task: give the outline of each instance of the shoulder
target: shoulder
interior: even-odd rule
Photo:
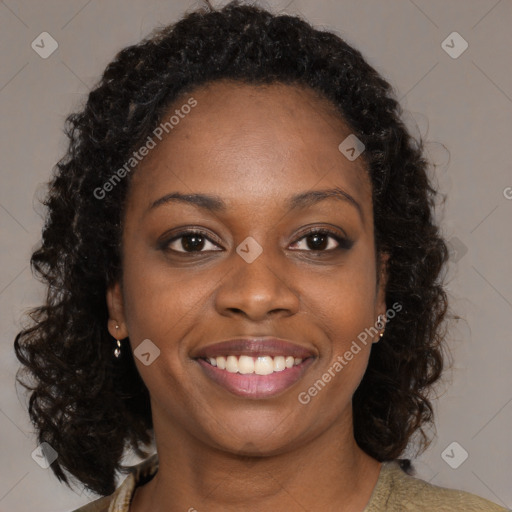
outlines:
[[[73,512],[108,512],[110,505],[113,500],[114,495],[109,495],[111,496],[104,497],[77,509]]]
[[[130,503],[137,486],[143,485],[155,475],[158,469],[158,458],[156,454],[137,465],[129,468],[129,474],[113,494],[98,499],[74,511],[75,512],[107,512],[114,510],[117,512],[128,512]]]
[[[407,474],[401,469],[398,462],[394,461],[383,464],[381,474],[366,512],[375,512],[383,510],[398,510],[406,512],[418,512],[422,511],[451,512],[461,511],[470,512],[508,512],[505,508],[468,492],[436,486]]]
[[[135,488],[135,484],[131,474],[129,477],[124,480],[120,487],[119,486],[113,494],[98,499],[73,511],[74,512],[108,512],[113,509],[120,512],[128,511],[131,498]]]

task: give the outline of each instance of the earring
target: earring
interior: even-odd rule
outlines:
[[[385,329],[385,323],[381,318],[384,316],[379,314],[377,320],[376,325],[380,328],[381,332],[379,334],[379,340],[375,341],[378,342],[383,337]]]
[[[121,354],[121,343],[119,339],[116,339],[116,347],[114,351],[114,355],[117,360],[120,356]],[[115,326],[116,330],[116,332],[119,328],[119,326],[118,325]]]

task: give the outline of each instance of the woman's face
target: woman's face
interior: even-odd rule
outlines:
[[[331,428],[352,426],[351,399],[365,372],[372,342],[378,340],[378,334],[367,335],[366,345],[357,336],[374,326],[378,315],[385,312],[384,294],[385,274],[377,287],[371,187],[362,159],[348,160],[337,147],[350,133],[342,121],[312,91],[279,84],[263,87],[221,82],[199,88],[176,103],[165,120],[178,110],[172,129],[150,150],[135,172],[128,194],[122,242],[123,285],[110,288],[107,295],[111,318],[108,328],[114,337],[129,336],[132,349],[143,354],[135,363],[150,393],[155,433],[171,433],[177,439],[192,439],[216,448],[237,453],[278,453],[303,444]],[[244,342],[217,346],[222,341],[245,338]],[[287,340],[290,344],[273,343],[271,337]],[[331,233],[308,233],[313,229],[327,230]],[[203,233],[183,236],[188,229]],[[226,357],[227,369],[222,369],[222,357]]]

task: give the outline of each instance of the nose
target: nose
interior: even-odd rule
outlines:
[[[297,293],[290,287],[290,277],[284,270],[286,262],[278,266],[274,260],[272,265],[271,257],[265,249],[260,256],[250,263],[246,262],[237,254],[233,255],[233,269],[221,283],[216,293],[215,300],[215,305],[220,315],[227,316],[233,316],[240,315],[254,321],[262,321],[274,315],[290,316],[298,312],[300,304],[300,300]]]

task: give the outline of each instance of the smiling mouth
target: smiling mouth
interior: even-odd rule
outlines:
[[[254,357],[242,355],[240,356],[230,355],[205,358],[201,357],[195,359],[206,377],[216,386],[244,399],[270,399],[283,393],[299,382],[308,368],[312,365],[316,358],[313,356],[303,359],[290,356],[263,356]]]
[[[263,356],[253,357],[246,355],[230,355],[226,356],[210,357],[200,358],[212,366],[224,371],[231,373],[236,373],[244,375],[249,375],[253,374],[263,376],[283,371],[302,364],[303,358],[298,358],[291,356]]]
[[[238,338],[227,340],[202,347],[191,354],[192,358],[199,364],[203,375],[215,385],[233,394],[244,398],[255,399],[271,398],[285,392],[300,380],[309,366],[314,362],[317,357],[313,348],[307,348],[291,341],[266,336],[262,337]]]

